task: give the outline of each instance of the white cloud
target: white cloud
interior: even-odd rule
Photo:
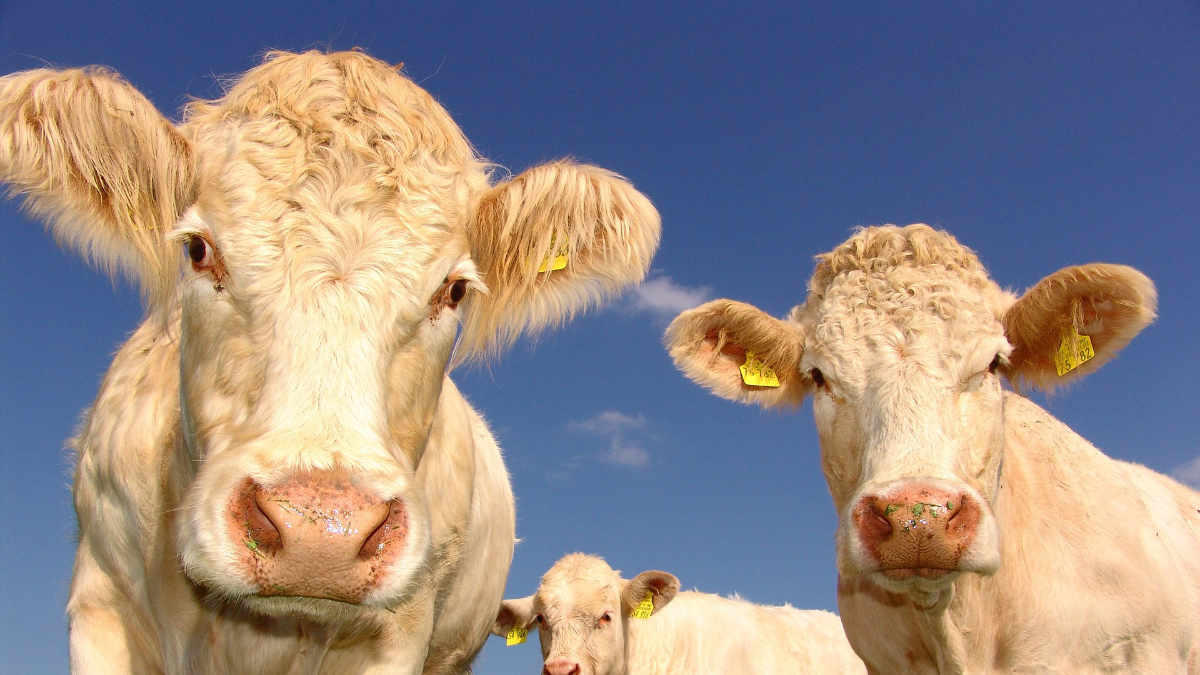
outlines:
[[[1200,489],[1200,455],[1196,458],[1178,467],[1172,471],[1172,476],[1177,480],[1197,489]]]
[[[669,320],[682,311],[696,307],[712,297],[711,288],[704,286],[692,288],[677,284],[666,276],[661,276],[643,282],[633,290],[631,306],[634,310],[647,312]]]
[[[611,441],[610,450],[602,459],[610,463],[631,468],[640,468],[649,464],[650,456],[646,450],[638,445],[627,443],[615,437]]]
[[[628,415],[615,410],[607,410],[585,420],[569,422],[568,427],[573,430],[600,434],[617,433],[627,429],[645,427],[646,421],[642,414],[634,415]]]
[[[569,422],[567,426],[572,431],[608,438],[608,450],[591,458],[624,468],[637,469],[649,466],[652,458],[639,437],[646,434],[647,420],[643,414],[629,414],[614,410],[605,410],[587,419]],[[569,471],[577,467],[575,466],[562,468]]]

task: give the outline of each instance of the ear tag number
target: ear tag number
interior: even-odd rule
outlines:
[[[523,643],[525,642],[528,634],[528,628],[515,626],[506,634],[506,646],[511,646]]]
[[[1059,376],[1063,376],[1072,371],[1095,356],[1093,345],[1089,336],[1079,334],[1072,325],[1063,337],[1058,348],[1053,355],[1056,371]]]
[[[739,368],[744,383],[751,386],[770,387],[780,387],[780,382],[775,372],[769,367],[759,361],[753,352],[746,351],[746,360]]]
[[[653,593],[648,591],[645,596],[634,610],[632,614],[632,618],[642,619],[646,619],[650,617],[654,609],[653,602]]]

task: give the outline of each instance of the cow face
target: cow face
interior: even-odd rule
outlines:
[[[544,575],[535,595],[503,601],[493,628],[494,635],[506,636],[514,627],[531,628],[536,625],[544,660],[543,675],[624,675],[628,672],[626,641],[630,622],[652,620],[631,616],[648,597],[655,613],[674,598],[679,589],[679,581],[674,575],[660,571],[644,571],[631,580],[625,580],[602,559],[584,554],[571,554],[561,559]]]
[[[321,604],[392,608],[413,592],[431,554],[430,508],[416,473],[430,444],[465,443],[437,415],[457,334],[460,360],[494,354],[521,334],[558,322],[643,276],[659,237],[659,217],[647,200],[620,177],[595,167],[556,161],[495,184],[457,126],[433,98],[394,69],[361,53],[275,54],[242,77],[221,100],[189,104],[182,126],[175,128],[129,85],[102,71],[32,71],[0,79],[0,94],[21,114],[0,118],[0,177],[28,193],[33,210],[49,215],[60,236],[110,265],[127,268],[146,290],[152,318],[177,335],[180,375],[180,432],[166,512],[179,512],[176,543],[187,575],[218,598],[235,600],[266,614],[306,612]]]
[[[1003,375],[1047,388],[1090,371],[1109,358],[1153,318],[1154,292],[1149,280],[1133,269],[1105,264],[1071,268],[1052,274],[1016,301],[991,281],[973,253],[948,236],[920,224],[902,228],[891,226],[863,230],[833,252],[820,257],[807,300],[783,322],[741,303],[720,300],[681,314],[667,331],[667,345],[682,372],[726,398],[769,406],[796,404],[811,395],[826,479],[838,512],[837,553],[839,573],[845,578],[862,576],[894,592],[935,593],[963,572],[990,574],[1000,566],[1000,527],[993,510],[1002,476],[1005,440]],[[1062,377],[1055,371],[1054,354],[1064,336],[1089,335],[1096,357]],[[779,387],[747,385],[738,372],[748,350],[778,373]]]

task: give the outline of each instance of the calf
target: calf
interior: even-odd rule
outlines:
[[[677,577],[664,571],[645,571],[626,581],[601,558],[577,553],[562,557],[543,577],[534,595],[502,602],[492,632],[516,643],[536,623],[544,660],[543,675],[682,675],[756,673],[865,673],[864,666],[851,649],[836,615],[823,611],[761,606],[738,599],[691,591],[680,592]]]
[[[78,672],[463,672],[482,645],[500,601],[514,543],[514,501],[499,450],[485,424],[446,375],[458,333],[458,361],[496,352],[524,332],[535,332],[642,278],[660,238],[654,206],[625,180],[603,169],[567,162],[544,164],[498,184],[442,106],[397,70],[360,52],[275,54],[234,82],[221,100],[191,102],[176,127],[131,86],[103,69],[19,72],[0,78],[0,178],[64,241],[104,266],[129,272],[146,294],[148,315],[115,357],[74,443],[78,456],[74,487],[80,539],[68,607],[72,669]]]
[[[796,405],[811,395],[825,476],[840,519],[836,538],[840,615],[851,643],[873,673],[1088,672],[1200,673],[1200,494],[1144,467],[1109,458],[1034,403],[1001,385],[1001,377],[1045,390],[1072,382],[1109,360],[1155,317],[1156,292],[1150,280],[1129,266],[1093,264],[1061,269],[1016,298],[991,281],[975,255],[948,234],[919,225],[865,228],[819,260],[806,300],[781,321],[749,305],[722,299],[679,314],[666,332],[666,344],[680,371],[723,398],[768,406]]]

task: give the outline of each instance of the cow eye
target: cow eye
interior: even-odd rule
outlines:
[[[602,626],[610,624],[612,620],[611,612],[605,612],[599,617],[598,622]]]
[[[193,235],[188,237],[185,243],[186,251],[195,269],[208,269],[214,267],[214,258],[213,247],[204,237],[197,235]]]
[[[997,353],[987,367],[987,371],[991,374],[995,374],[1000,365],[1000,361],[1001,357]]]
[[[450,307],[456,306],[462,300],[466,293],[468,282],[464,279],[458,279],[451,284],[447,292]]]
[[[812,368],[809,373],[811,378],[817,387],[824,387],[826,383],[825,377],[819,368]]]
[[[535,623],[542,624],[544,623],[544,619],[542,615],[540,614],[539,614],[535,616],[534,621]]]

